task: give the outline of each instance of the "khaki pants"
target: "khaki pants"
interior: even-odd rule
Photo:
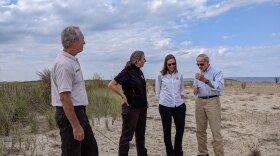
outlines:
[[[215,156],[224,156],[224,152],[222,138],[220,131],[221,123],[221,106],[219,97],[214,97],[207,99],[197,98],[195,102],[196,106],[195,109],[195,113],[197,129],[196,133],[198,145],[198,149],[199,155],[203,155],[208,154],[207,143],[207,135],[206,131],[207,127],[207,120],[208,120],[213,137],[213,141],[212,143],[214,150]]]

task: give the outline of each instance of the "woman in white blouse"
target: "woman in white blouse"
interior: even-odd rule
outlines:
[[[164,141],[165,143],[167,156],[183,156],[182,143],[184,131],[185,123],[186,106],[183,99],[184,97],[184,86],[183,75],[177,71],[177,66],[175,57],[171,53],[165,57],[163,68],[158,75],[156,79],[156,95],[159,99],[159,111],[161,116],[164,135]],[[173,117],[176,129],[176,133],[174,143],[174,149],[172,144],[171,133],[172,117]]]

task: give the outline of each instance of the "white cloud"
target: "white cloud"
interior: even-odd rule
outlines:
[[[169,38],[165,38],[167,39],[161,39],[163,40],[156,41],[155,45],[157,49],[162,48],[169,48],[170,47],[172,43],[171,44],[171,39]]]
[[[264,0],[232,0],[209,4],[209,1],[203,0],[187,0],[183,1],[175,0],[154,0],[150,1],[132,0],[86,0],[82,1],[66,0],[30,0],[26,1],[19,1],[15,4],[3,7],[4,3],[7,4],[12,1],[0,1],[0,81],[29,80],[37,79],[36,72],[50,66],[57,53],[61,50],[60,37],[60,33],[63,28],[68,25],[78,25],[84,33],[86,42],[85,51],[78,55],[86,78],[90,77],[93,73],[102,73],[106,79],[110,78],[120,70],[128,59],[131,52],[138,49],[144,51],[148,61],[144,68],[147,78],[154,78],[154,75],[160,70],[164,56],[168,53],[172,53],[176,55],[181,65],[188,68],[181,68],[187,77],[191,77],[191,72],[196,71],[196,66],[192,67],[196,56],[200,53],[207,53],[214,58],[215,62],[222,64],[225,56],[228,64],[233,59],[239,59],[246,56],[244,52],[253,53],[253,51],[243,47],[238,50],[232,47],[222,46],[215,47],[199,45],[195,45],[191,39],[177,39],[175,36],[181,32],[192,31],[192,24],[201,19],[207,19],[221,14],[235,8],[268,2]],[[273,46],[261,49],[264,51],[276,51]],[[226,35],[223,39],[230,39],[235,36]],[[276,33],[271,36],[280,36]]]
[[[219,54],[223,54],[227,52],[229,50],[227,48],[221,47],[223,48],[219,48],[218,51]]]

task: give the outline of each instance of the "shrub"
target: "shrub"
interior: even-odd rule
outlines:
[[[45,116],[46,117],[49,129],[51,130],[55,129],[56,125],[56,122],[54,117],[55,111],[55,109],[51,107],[51,108],[46,111]]]
[[[244,89],[246,88],[246,82],[242,82],[241,84],[241,88]]]
[[[89,104],[87,108],[87,111],[90,118],[96,117],[98,118],[110,116],[112,117],[112,122],[113,124],[115,120],[120,117],[121,111],[120,97],[118,96],[107,87],[108,82],[102,79],[102,75],[94,74],[93,78],[95,79],[86,81],[86,87],[88,96]]]
[[[275,77],[274,79],[276,84],[277,83],[279,82],[279,77]]]
[[[248,156],[261,156],[261,151],[260,153],[259,146],[261,145],[254,143],[253,143],[248,146],[250,151],[250,152]]]
[[[50,69],[45,68],[42,72],[37,72],[37,74],[40,78],[40,88],[41,96],[43,100],[42,102],[48,106],[50,106],[51,102],[51,73]]]

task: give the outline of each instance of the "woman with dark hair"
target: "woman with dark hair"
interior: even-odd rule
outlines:
[[[145,147],[145,133],[146,127],[147,109],[148,105],[146,91],[146,84],[144,76],[141,70],[140,70],[144,65],[146,61],[145,56],[143,51],[134,51],[131,55],[129,60],[126,64],[125,68],[107,85],[112,90],[122,98],[122,118],[123,122],[122,127],[122,131],[119,143],[119,156],[127,156],[129,151],[129,143],[132,139],[135,132],[137,154],[139,156],[147,156],[147,150]],[[122,86],[122,91],[116,86],[119,84]]]
[[[184,88],[183,75],[177,71],[177,65],[175,57],[171,53],[165,57],[163,68],[156,78],[156,95],[159,99],[159,111],[161,116],[164,136],[164,144],[165,142],[167,156],[183,156],[182,143],[185,123],[186,106],[183,99],[184,97]],[[171,133],[172,117],[173,117],[176,129],[176,132],[174,144],[174,149],[172,144]]]

